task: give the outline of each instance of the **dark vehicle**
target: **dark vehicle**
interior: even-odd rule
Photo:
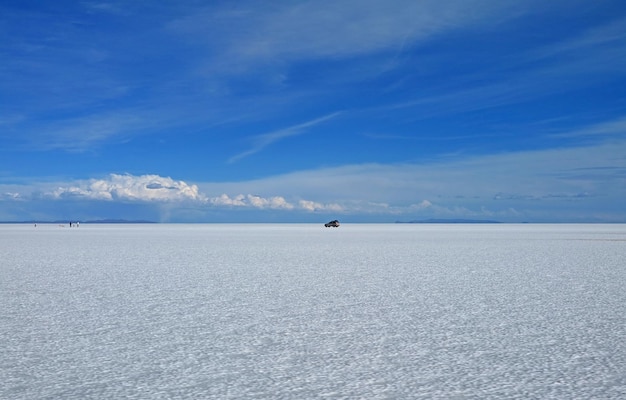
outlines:
[[[324,224],[325,227],[339,227],[340,225],[339,221],[338,220],[334,220]]]

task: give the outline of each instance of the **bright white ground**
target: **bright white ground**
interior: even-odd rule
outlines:
[[[331,398],[625,398],[626,385],[626,225],[344,225],[339,228],[325,228],[321,225],[84,225],[76,229],[54,225],[0,225],[0,399],[163,398],[263,398],[282,399]]]

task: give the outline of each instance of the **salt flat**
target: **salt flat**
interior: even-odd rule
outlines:
[[[577,225],[499,224],[493,225],[345,224],[338,228],[325,228],[320,224],[218,224],[96,225],[82,224],[78,229],[53,225],[0,225],[0,399],[179,398],[261,398],[284,399],[325,398],[446,398],[626,398],[626,225]]]

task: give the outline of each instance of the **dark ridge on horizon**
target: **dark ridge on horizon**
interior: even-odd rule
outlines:
[[[99,220],[34,220],[12,221],[0,221],[1,224],[62,224],[78,222],[82,224],[128,224],[139,223],[152,224],[158,222],[147,220],[136,220],[114,219],[101,219]]]
[[[439,223],[452,223],[465,224],[463,223],[472,224],[496,224],[501,223],[500,221],[490,220],[484,220],[462,219],[427,219],[423,220],[399,221],[395,223],[423,223],[427,224],[430,223],[434,224]]]

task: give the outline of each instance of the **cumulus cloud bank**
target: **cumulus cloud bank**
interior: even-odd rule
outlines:
[[[259,195],[247,194],[239,194],[231,196],[225,193],[214,197],[210,197],[199,191],[198,186],[181,181],[177,181],[169,177],[162,177],[158,175],[146,175],[136,176],[128,174],[111,174],[105,179],[94,179],[76,182],[71,185],[59,186],[45,195],[54,199],[82,198],[91,200],[149,202],[153,203],[190,202],[200,205],[218,207],[308,211],[313,212],[326,210],[333,211],[342,211],[342,207],[335,203],[328,204],[307,200],[298,200],[294,202],[290,202],[281,196],[263,197]]]
[[[70,186],[64,187],[59,187],[49,194],[54,198],[80,197],[89,199],[100,200],[156,201],[164,202],[173,201],[205,201],[206,197],[200,193],[196,185],[189,185],[183,181],[176,181],[168,177],[163,177],[156,175],[146,175],[138,176],[128,175],[110,174],[107,179],[93,179]]]
[[[249,207],[259,209],[272,209],[297,210],[313,212],[320,211],[344,211],[340,205],[334,203],[326,204],[308,200],[300,200],[294,203],[290,203],[283,196],[277,196],[266,198],[256,195],[245,195],[241,194],[231,197],[223,193],[222,195],[208,199],[208,203],[218,206],[241,207]]]
[[[222,195],[208,199],[208,203],[219,206],[246,207],[253,207],[263,209],[267,208],[274,209],[292,209],[295,207],[286,201],[283,197],[279,196],[264,198],[260,196],[247,194],[249,195],[240,194],[231,198],[226,194],[222,194]]]

